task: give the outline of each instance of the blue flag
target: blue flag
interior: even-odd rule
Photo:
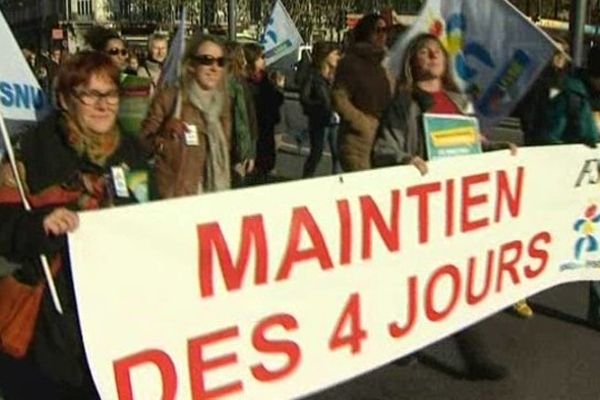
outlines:
[[[412,38],[421,33],[431,33],[441,40],[449,54],[454,76],[460,88],[471,95],[474,101],[476,113],[484,130],[492,127],[509,114],[529,88],[557,50],[552,40],[506,0],[428,0],[417,20],[406,34],[400,37],[390,52],[389,68],[396,74],[400,71],[405,50]]]
[[[277,0],[274,6],[270,17],[265,28],[265,31],[261,38],[260,43],[265,52],[265,61],[268,66],[294,51],[301,46],[303,42],[302,38],[289,14],[286,9],[281,0]]]
[[[16,135],[25,131],[46,116],[52,109],[45,94],[24,57],[2,13],[0,11],[0,41],[4,53],[5,61],[0,63],[0,115],[5,119],[12,135]],[[0,140],[0,156],[4,151],[4,141]]]

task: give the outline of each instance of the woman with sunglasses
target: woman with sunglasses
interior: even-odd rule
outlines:
[[[385,20],[378,14],[368,14],[361,19],[353,31],[354,44],[348,49],[345,56],[339,63],[332,92],[332,98],[335,111],[340,115],[342,121],[338,135],[338,147],[341,167],[345,171],[358,171],[370,168],[370,155],[379,119],[385,108],[391,99],[394,85],[394,80],[391,74],[381,65],[386,54],[387,28]]]
[[[226,92],[224,79],[226,62],[223,45],[217,38],[206,35],[194,39],[188,46],[183,62],[184,75],[181,88],[169,88],[158,91],[152,102],[148,115],[142,124],[140,139],[143,146],[149,154],[155,158],[154,178],[158,197],[162,199],[230,189],[230,163],[231,131],[229,98]]]
[[[147,174],[147,167],[143,153],[136,140],[120,133],[117,122],[119,70],[105,53],[87,51],[74,55],[61,65],[57,78],[57,94],[60,110],[43,122],[33,131],[22,136],[17,146],[18,169],[25,191],[34,209],[27,213],[21,203],[16,180],[9,163],[0,164],[0,256],[21,265],[13,277],[24,284],[35,285],[45,281],[39,259],[40,254],[46,254],[55,272],[54,279],[64,313],[60,316],[54,308],[48,290],[44,292],[32,339],[24,358],[17,359],[0,351],[0,386],[5,400],[70,399],[98,399],[87,367],[79,330],[65,233],[78,228],[78,217],[75,211],[102,208],[134,203],[143,200],[145,188],[135,187],[129,177]],[[7,302],[6,294],[0,292],[0,301]]]
[[[125,72],[128,66],[129,51],[128,51],[126,42],[116,31],[102,27],[95,27],[90,30],[86,36],[86,40],[92,49],[97,51],[106,53],[121,72]]]

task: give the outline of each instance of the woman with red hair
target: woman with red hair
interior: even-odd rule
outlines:
[[[40,124],[39,128],[22,136],[17,146],[17,169],[27,197],[35,209],[27,212],[20,201],[16,177],[8,163],[0,164],[0,257],[19,266],[10,276],[22,284],[36,286],[45,282],[38,255],[45,254],[51,265],[63,315],[57,313],[47,288],[43,295],[32,338],[23,355],[11,353],[5,343],[0,343],[0,386],[5,400],[52,399],[98,399],[87,365],[81,338],[68,258],[66,235],[78,227],[77,211],[109,207],[139,202],[147,198],[146,187],[132,187],[127,178],[132,173],[146,173],[146,163],[135,139],[121,134],[117,124],[119,70],[108,55],[98,52],[82,52],[68,59],[61,67],[57,81],[57,96],[60,110]],[[0,292],[0,302],[10,301]]]

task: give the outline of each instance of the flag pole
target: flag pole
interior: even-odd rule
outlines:
[[[229,40],[234,41],[236,40],[236,35],[237,15],[237,10],[236,12],[237,7],[236,0],[228,0],[228,32]]]
[[[25,210],[29,212],[31,211],[31,206],[26,197],[23,183],[19,174],[15,157],[9,134],[5,122],[4,117],[0,111],[0,128],[5,147],[15,179],[20,196]],[[55,284],[46,255],[40,254],[40,259],[42,267],[48,286],[54,306],[57,312],[62,315],[63,313],[62,305],[58,296]]]

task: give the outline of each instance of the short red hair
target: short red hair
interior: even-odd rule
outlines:
[[[57,94],[69,95],[78,86],[87,84],[93,75],[99,75],[105,77],[119,87],[119,78],[120,72],[118,68],[107,54],[95,51],[82,51],[70,57],[61,65],[57,79]]]

